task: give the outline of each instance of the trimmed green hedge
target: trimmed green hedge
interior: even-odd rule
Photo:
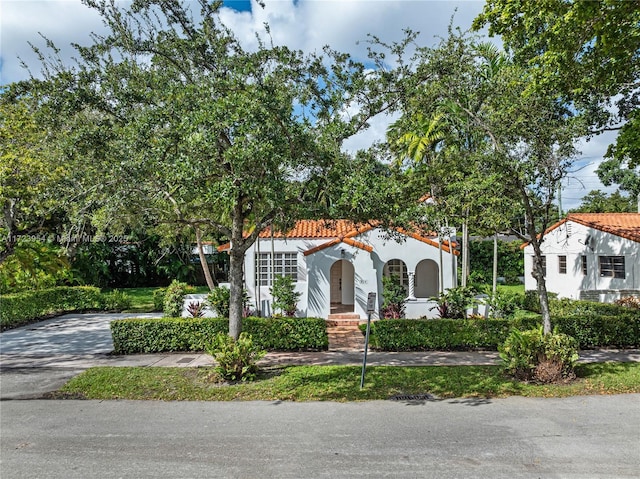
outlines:
[[[58,287],[30,292],[24,292],[0,296],[0,329],[4,330],[17,327],[32,322],[37,319],[48,315],[72,311],[82,310],[101,309],[103,305],[103,298],[99,288],[86,286],[77,287]]]
[[[539,319],[524,318],[517,321],[501,319],[475,320],[453,320],[445,319],[423,320],[380,320],[371,324],[370,346],[374,349],[388,351],[466,350],[482,349],[487,350],[497,350],[499,344],[503,344],[512,328],[523,330],[536,328],[541,324]],[[634,348],[640,346],[640,318],[630,314],[613,317],[573,317],[553,318],[552,323],[558,332],[568,334],[577,340],[581,349],[604,347]],[[364,331],[366,324],[359,327]]]
[[[208,343],[220,332],[228,333],[228,320],[217,318],[173,318],[145,319],[136,318],[110,322],[115,354],[153,353],[179,351],[205,351]],[[250,317],[243,320],[243,330],[252,336],[254,343],[261,348],[269,350],[325,350],[329,347],[325,320],[316,318],[264,318]]]

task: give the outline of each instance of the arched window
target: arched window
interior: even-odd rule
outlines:
[[[402,286],[408,291],[409,282],[408,277],[406,264],[402,260],[396,259],[392,259],[387,262],[384,266],[383,271],[384,276],[394,276],[398,277]]]

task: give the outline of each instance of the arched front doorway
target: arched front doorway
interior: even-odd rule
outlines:
[[[349,261],[343,260],[338,260],[331,266],[330,273],[330,292],[331,314],[353,312],[355,303],[354,299],[355,293],[354,281],[355,277],[355,271],[353,266]]]

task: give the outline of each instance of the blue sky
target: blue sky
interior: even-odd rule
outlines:
[[[482,9],[484,2],[480,0],[265,0],[266,8],[260,8],[253,0],[225,0],[221,19],[249,49],[257,43],[256,34],[264,36],[264,23],[269,23],[274,43],[309,52],[320,51],[326,44],[339,51],[348,52],[355,60],[366,61],[366,34],[374,34],[388,43],[400,39],[405,28],[421,32],[417,42],[424,46],[433,45],[439,36],[445,36],[452,17],[455,25],[464,30],[469,28],[473,19]],[[27,78],[27,72],[20,66],[19,57],[25,61],[34,75],[38,76],[39,63],[27,42],[43,47],[45,42],[38,36],[40,32],[54,41],[61,49],[62,58],[68,62],[73,53],[70,43],[88,44],[91,32],[105,31],[98,14],[83,5],[80,0],[0,0],[0,85]],[[614,135],[597,137],[580,145],[582,152],[578,171],[567,180],[563,194],[563,207],[567,209],[578,205],[581,197],[593,189],[607,190],[599,181],[594,172]],[[347,142],[348,149],[367,148],[373,141],[383,139],[389,119],[382,116],[371,122],[370,129]]]

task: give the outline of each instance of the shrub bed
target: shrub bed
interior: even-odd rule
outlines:
[[[446,319],[424,320],[380,320],[371,324],[370,346],[374,349],[388,351],[464,350],[484,349],[489,350],[497,350],[499,345],[504,342],[512,329],[527,330],[539,327],[541,323],[537,318],[523,318],[519,320],[492,319],[482,320],[452,320]],[[578,341],[580,349],[605,347],[635,348],[640,346],[640,318],[624,314],[616,317],[578,316],[552,318],[552,323],[557,332],[566,334],[573,337]],[[365,329],[366,325],[361,325],[361,330]]]
[[[77,287],[58,287],[36,291],[24,292],[0,296],[0,329],[4,330],[17,327],[31,322],[45,316],[73,311],[102,309],[104,305],[104,298],[99,288],[84,286]]]
[[[182,351],[205,351],[209,344],[218,333],[228,333],[228,320],[223,318],[173,318],[145,319],[136,318],[112,321],[111,326],[115,354],[152,353]],[[325,350],[328,346],[328,340],[325,320],[316,318],[264,318],[251,317],[243,319],[243,330],[252,336],[254,344],[260,348],[270,350]]]

